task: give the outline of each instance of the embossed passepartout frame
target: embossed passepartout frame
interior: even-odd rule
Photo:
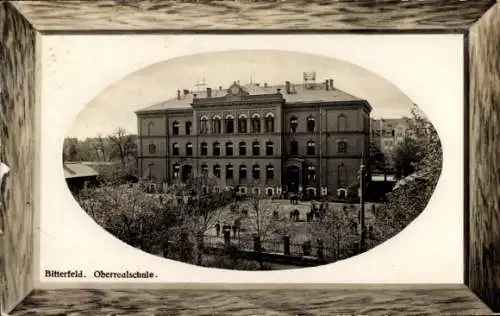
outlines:
[[[200,314],[304,315],[424,313],[483,314],[500,311],[500,152],[496,147],[500,132],[500,112],[495,107],[500,101],[500,4],[490,0],[461,1],[456,0],[392,1],[210,1],[200,2],[108,0],[104,1],[5,1],[0,3],[0,38],[2,115],[11,121],[0,128],[8,131],[2,135],[3,150],[2,157],[8,157],[13,171],[7,179],[10,192],[4,216],[6,225],[0,240],[0,311],[20,315],[25,313],[44,314],[74,314],[78,312],[88,315],[100,313],[129,315],[149,311],[155,314]],[[367,286],[281,285],[171,285],[143,290],[108,289],[42,290],[34,288],[37,244],[37,202],[39,197],[36,179],[40,171],[36,154],[41,149],[36,139],[39,126],[37,108],[40,80],[38,73],[40,62],[38,44],[40,36],[48,34],[108,34],[135,33],[139,34],[214,33],[218,32],[239,34],[300,32],[319,33],[419,33],[463,34],[465,87],[464,148],[465,189],[464,194],[464,286],[430,285]],[[238,302],[239,311],[212,304],[216,299]],[[25,142],[18,146],[18,138],[21,133]],[[24,120],[12,113],[20,112]],[[312,298],[307,302],[303,300],[306,295]]]

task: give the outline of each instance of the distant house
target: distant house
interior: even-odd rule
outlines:
[[[77,192],[85,187],[85,185],[93,185],[97,184],[97,178],[99,174],[91,167],[87,165],[80,163],[73,163],[67,162],[63,164],[64,171],[64,175],[68,186],[72,192]]]

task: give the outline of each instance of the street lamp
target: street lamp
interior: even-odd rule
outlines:
[[[364,231],[365,221],[364,198],[364,189],[365,167],[363,163],[363,161],[360,166],[359,179],[360,181],[359,186],[359,190],[358,192],[360,200],[359,222],[360,223],[359,232],[360,239],[359,242],[359,248],[360,252],[364,250],[365,246],[365,235]]]

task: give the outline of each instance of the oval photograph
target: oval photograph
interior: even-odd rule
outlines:
[[[365,69],[341,60],[303,53],[280,51],[227,51],[184,56],[158,63],[137,71],[112,84],[89,102],[76,119],[64,142],[63,161],[66,184],[82,209],[107,231],[122,241],[151,254],[195,265],[224,269],[253,270],[290,269],[328,264],[357,255],[373,248],[399,233],[425,209],[439,178],[442,165],[442,150],[437,131],[419,108],[392,83]]]

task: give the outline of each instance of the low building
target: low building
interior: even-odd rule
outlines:
[[[63,165],[65,179],[68,186],[72,192],[77,192],[84,188],[87,185],[93,185],[97,184],[97,178],[99,174],[91,167],[83,163],[79,163],[65,162]]]

